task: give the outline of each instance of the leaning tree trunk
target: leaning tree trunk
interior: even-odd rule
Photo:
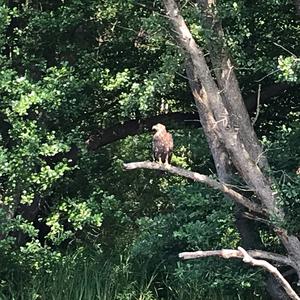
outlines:
[[[220,22],[216,17],[214,0],[197,0],[203,14],[206,27],[210,29],[212,38],[207,41],[208,48],[215,75],[215,81],[206,62],[202,49],[197,45],[184,21],[175,0],[163,0],[167,14],[179,45],[185,54],[187,63],[187,74],[199,113],[200,119],[212,153],[220,180],[227,182],[230,181],[232,167],[237,170],[241,178],[260,202],[264,217],[275,221],[272,227],[286,249],[288,256],[293,263],[294,268],[300,279],[300,241],[296,236],[290,235],[283,229],[276,225],[284,222],[285,216],[283,211],[278,204],[278,197],[272,189],[272,179],[267,175],[268,163],[257,138],[244,104],[234,69],[223,42],[223,30]]]
[[[212,113],[211,111],[207,111],[205,106],[202,104],[203,100],[207,101],[206,96],[198,82],[191,64],[187,61],[186,66],[186,71],[189,82],[199,114],[203,129],[207,138],[214,162],[219,180],[227,184],[233,183],[232,180],[234,172],[234,167],[231,162],[228,154],[222,142],[216,138],[211,130],[214,126],[214,122],[210,117]],[[254,221],[248,219],[243,216],[245,209],[242,205],[236,203],[235,206],[236,225],[240,234],[242,242],[242,246],[247,249],[253,249],[261,246],[260,238],[257,230],[252,230],[255,228]]]
[[[254,161],[258,161],[258,165],[264,170],[268,170],[268,164],[267,160],[262,154],[262,150],[252,126],[250,119],[245,106],[236,76],[224,43],[224,34],[221,22],[217,17],[213,1],[209,2],[206,0],[196,0],[201,10],[202,19],[204,23],[203,26],[207,33],[206,38],[207,49],[210,54],[210,58],[217,81],[218,87],[223,92],[223,102],[232,118],[235,127],[239,127],[239,136]],[[249,249],[262,248],[262,243],[254,220],[247,219],[243,214],[248,210],[236,202],[235,207],[235,223],[240,235],[242,247]],[[221,156],[213,150],[214,148],[213,144],[209,142],[216,165],[219,179],[227,183],[233,183],[231,180],[231,175],[234,171],[234,166],[232,165],[224,147]],[[267,287],[272,298],[285,300],[286,296],[281,287],[270,272]],[[191,88],[193,90],[197,89],[197,78],[193,73],[192,67],[187,66],[187,72]],[[222,164],[217,163],[220,159],[217,156],[225,158],[226,168],[222,168]],[[215,138],[214,144],[219,140]],[[222,172],[218,172],[218,169],[222,169]],[[201,108],[198,113],[201,115]],[[200,119],[204,118],[203,113]],[[225,172],[227,176],[222,176]],[[218,149],[222,147],[218,146]]]

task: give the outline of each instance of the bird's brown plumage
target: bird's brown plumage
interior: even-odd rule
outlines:
[[[173,139],[171,134],[167,131],[165,126],[161,124],[158,123],[152,127],[153,130],[157,130],[153,137],[153,153],[155,161],[157,161],[163,163],[170,164],[173,150]]]

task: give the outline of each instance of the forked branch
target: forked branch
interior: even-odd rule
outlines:
[[[244,256],[242,252],[238,250],[227,249],[223,249],[221,250],[199,251],[187,252],[183,252],[179,254],[179,257],[184,260],[195,259],[212,256],[216,256],[224,258],[243,258]],[[252,257],[271,261],[275,262],[280,265],[288,265],[293,267],[293,264],[291,260],[286,256],[275,253],[267,252],[268,251],[254,250],[247,250],[248,254]]]
[[[176,175],[191,179],[197,182],[203,183],[209,186],[222,192],[229,197],[234,201],[242,205],[247,208],[251,211],[261,214],[265,213],[264,209],[259,205],[253,202],[239,193],[234,190],[225,184],[213,179],[208,176],[170,165],[166,165],[148,161],[144,161],[140,162],[124,163],[124,170],[144,169],[148,169],[165,171]]]
[[[293,289],[288,282],[278,270],[278,269],[271,264],[265,260],[260,259],[260,260],[253,258],[252,256],[263,258],[271,260],[288,265],[292,265],[292,262],[287,257],[280,255],[263,251],[251,250],[247,251],[241,247],[238,247],[238,250],[227,249],[210,251],[183,252],[179,254],[179,257],[183,259],[190,259],[206,257],[211,256],[217,256],[221,257],[225,259],[234,258],[241,258],[244,262],[254,266],[262,267],[273,275],[278,281],[291,299],[300,300],[300,298]]]

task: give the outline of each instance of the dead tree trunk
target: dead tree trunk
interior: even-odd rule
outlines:
[[[185,54],[187,63],[186,68],[189,81],[199,113],[201,123],[209,144],[220,180],[226,182],[230,181],[232,170],[235,169],[245,183],[252,191],[266,211],[266,217],[272,220],[276,233],[285,247],[299,278],[300,274],[300,243],[298,238],[290,235],[283,229],[277,229],[285,218],[284,213],[278,204],[278,197],[272,189],[272,179],[267,175],[268,163],[254,131],[253,127],[243,101],[241,93],[231,60],[224,45],[222,25],[216,16],[214,0],[197,0],[204,17],[205,25],[211,32],[213,38],[207,41],[207,45],[215,76],[215,81],[206,62],[202,49],[197,45],[184,21],[175,0],[163,0],[164,5],[173,30],[176,34],[177,42]]]

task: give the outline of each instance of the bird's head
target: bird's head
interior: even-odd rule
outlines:
[[[155,125],[152,127],[152,130],[156,130],[154,131],[159,132],[166,131],[166,127],[162,124],[159,123]]]

